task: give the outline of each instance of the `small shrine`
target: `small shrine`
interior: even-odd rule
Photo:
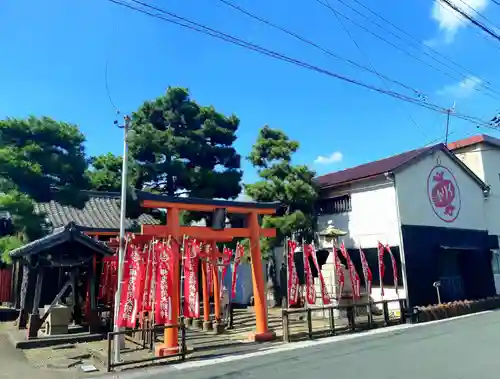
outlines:
[[[68,335],[70,326],[79,326],[84,332],[95,333],[101,330],[99,312],[104,311],[97,308],[97,291],[98,266],[104,257],[111,256],[115,253],[103,243],[83,233],[74,223],[70,222],[67,226],[56,229],[52,234],[27,244],[9,253],[16,267],[14,281],[16,302],[19,306],[20,311],[16,324],[19,329],[27,329],[27,335],[28,339],[58,335]]]

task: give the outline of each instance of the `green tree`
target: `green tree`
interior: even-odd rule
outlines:
[[[97,191],[120,192],[121,188],[122,170],[122,157],[108,153],[90,158],[90,167],[87,172],[90,188]],[[137,171],[135,162],[133,159],[129,159],[128,166],[128,185],[133,188],[137,188]]]
[[[257,170],[261,180],[253,184],[245,185],[245,193],[256,201],[269,202],[278,202],[282,204],[282,208],[276,216],[265,216],[262,223],[264,227],[272,227],[277,229],[277,237],[272,239],[262,239],[262,251],[269,255],[273,248],[281,244],[285,237],[294,235],[299,239],[312,240],[315,220],[314,205],[318,195],[317,190],[314,185],[313,180],[315,173],[305,165],[292,165],[292,157],[299,147],[299,143],[288,138],[284,132],[266,126],[261,129],[248,159]]]
[[[129,144],[131,154],[137,164],[137,188],[145,187],[172,196],[183,194],[193,197],[235,199],[241,191],[240,183],[242,175],[240,167],[240,157],[233,146],[239,124],[238,118],[233,115],[228,117],[218,112],[211,106],[201,106],[191,99],[187,89],[169,87],[164,95],[154,100],[145,102],[132,116],[132,131]]]
[[[83,144],[85,140],[84,136],[75,125],[63,122],[58,122],[50,118],[44,117],[40,118],[30,117],[26,119],[9,118],[0,121],[0,211],[7,212],[12,216],[14,232],[13,236],[7,236],[0,239],[0,248],[3,256],[11,249],[27,241],[38,238],[46,232],[43,215],[35,215],[34,210],[34,202],[45,202],[52,199],[66,205],[83,206],[85,197],[79,193],[80,189],[87,188],[87,178],[85,174],[87,163]]]

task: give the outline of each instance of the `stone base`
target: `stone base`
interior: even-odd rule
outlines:
[[[33,315],[33,314],[29,316],[28,331],[28,339],[37,338],[38,336],[38,330],[40,329],[41,325],[40,320],[40,316],[37,314]]]
[[[193,328],[200,330],[203,328],[203,320],[201,319],[193,319],[193,320],[192,324]]]
[[[212,322],[208,321],[204,321],[203,324],[203,331],[211,331],[213,327]]]
[[[253,342],[267,342],[272,341],[276,339],[276,333],[271,331],[267,331],[269,332],[259,333],[251,333],[249,336],[249,340]]]
[[[222,334],[225,330],[225,324],[214,321],[213,326],[213,330],[214,334]]]
[[[184,323],[187,328],[188,328],[192,327],[193,323],[193,319],[191,318],[186,317],[185,319],[184,317]]]
[[[179,352],[179,346],[168,346],[164,344],[160,344],[155,346],[155,356],[158,357],[166,357],[178,354]]]
[[[28,321],[28,312],[25,310],[21,310],[19,314],[19,316],[15,323],[15,325],[19,330],[24,329],[26,328]]]
[[[101,328],[99,314],[95,311],[91,311],[89,314],[88,318],[89,326],[89,332],[92,333],[96,333],[100,332]]]

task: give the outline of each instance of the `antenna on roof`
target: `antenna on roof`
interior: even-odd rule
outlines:
[[[454,102],[452,108],[447,109],[446,114],[447,112],[447,117],[445,135],[445,144],[447,147],[448,141],[449,130],[450,122],[450,117],[451,113],[454,113],[455,111],[456,102]]]

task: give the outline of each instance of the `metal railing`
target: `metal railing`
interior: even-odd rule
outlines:
[[[187,351],[186,344],[186,328],[182,319],[178,325],[167,325],[125,330],[114,332],[109,332],[107,336],[107,372],[111,372],[114,368],[129,365],[135,365],[148,362],[152,362],[172,358],[178,357],[181,361],[185,360]],[[114,336],[120,335],[124,335],[126,339],[140,346],[144,349],[149,348],[150,353],[154,351],[154,345],[156,341],[156,335],[170,328],[179,328],[180,334],[178,352],[174,352],[171,354],[164,356],[153,356],[141,359],[127,360],[122,358],[122,362],[113,362],[113,342]],[[140,339],[135,338],[137,334],[141,335]]]
[[[335,312],[344,310],[347,314],[348,323],[347,330],[352,331],[370,329],[380,326],[388,326],[395,323],[406,323],[408,312],[406,304],[406,299],[399,299],[395,300],[385,300],[376,302],[362,303],[358,303],[350,305],[329,305],[317,307],[305,308],[288,308],[282,309],[283,340],[286,342],[291,342],[292,338],[290,331],[290,320],[289,316],[295,314],[301,314],[306,315],[307,327],[307,337],[312,340],[316,334],[319,334],[331,336],[335,335],[339,329],[336,329]],[[314,330],[313,325],[313,312],[328,312],[328,329]],[[395,319],[390,317],[390,312],[388,304],[394,302],[398,302],[400,315]],[[377,305],[381,305],[383,318],[381,322],[374,321],[374,309]],[[361,323],[357,323],[356,319],[362,317],[357,315],[361,309],[366,309],[366,322]]]

